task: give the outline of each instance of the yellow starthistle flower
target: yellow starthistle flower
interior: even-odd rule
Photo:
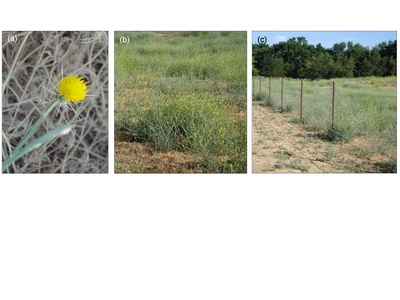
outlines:
[[[65,101],[75,103],[84,100],[85,97],[88,91],[87,88],[87,83],[83,80],[83,76],[73,75],[75,74],[71,74],[67,77],[64,77],[58,81],[58,94],[62,96]]]

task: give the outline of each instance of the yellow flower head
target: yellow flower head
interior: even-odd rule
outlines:
[[[58,94],[62,96],[67,102],[71,102],[75,103],[85,99],[83,98],[85,98],[87,91],[88,93],[87,87],[87,83],[83,80],[83,76],[73,75],[75,74],[71,74],[67,77],[64,77],[58,81]]]

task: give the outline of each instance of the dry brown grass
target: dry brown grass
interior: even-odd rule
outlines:
[[[47,90],[56,91],[55,86],[60,78],[71,73],[82,75],[89,83],[89,96],[85,100],[73,106],[79,118],[72,109],[67,106],[54,109],[48,116],[31,139],[32,140],[55,128],[60,124],[65,123],[73,124],[74,128],[69,134],[58,138],[28,153],[8,168],[7,173],[108,173],[108,32],[48,32],[3,32],[2,57],[2,156],[3,160],[11,153],[23,136],[30,124],[37,120],[54,98],[53,94]],[[17,44],[9,43],[7,37],[14,34],[18,39]]]

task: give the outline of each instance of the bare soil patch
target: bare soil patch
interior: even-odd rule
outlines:
[[[175,150],[165,151],[156,151],[155,144],[152,142],[143,142],[143,143],[124,141],[116,142],[115,151],[115,173],[206,173],[205,169],[195,163],[195,158],[188,153]]]
[[[395,85],[386,85],[388,86],[384,86],[383,88],[391,90],[396,90],[397,92],[397,86]]]
[[[295,117],[289,113],[281,113],[269,107],[253,104],[253,126],[252,139],[253,143],[252,156],[252,167],[253,173],[297,173],[301,172],[308,173],[360,173],[377,172],[379,166],[387,164],[387,158],[376,154],[367,152],[362,146],[365,142],[361,137],[347,143],[334,143],[320,138],[321,134],[315,131],[309,130],[302,124],[297,124],[291,121]]]

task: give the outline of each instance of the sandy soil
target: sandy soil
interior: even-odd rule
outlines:
[[[139,143],[124,141],[116,142],[115,153],[115,173],[205,173],[205,169],[195,164],[195,158],[188,153],[182,152],[176,150],[166,151],[156,151],[155,144],[151,142]]]
[[[298,124],[291,122],[294,117],[291,113],[281,113],[269,107],[262,106],[255,103],[253,106],[253,126],[252,139],[253,143],[252,158],[252,173],[296,173],[300,172],[313,173],[344,173],[377,172],[378,166],[386,161],[386,158],[373,153],[367,153],[362,146],[365,142],[359,138],[347,143],[333,143],[329,141],[321,139],[318,132],[307,130],[303,124]]]

